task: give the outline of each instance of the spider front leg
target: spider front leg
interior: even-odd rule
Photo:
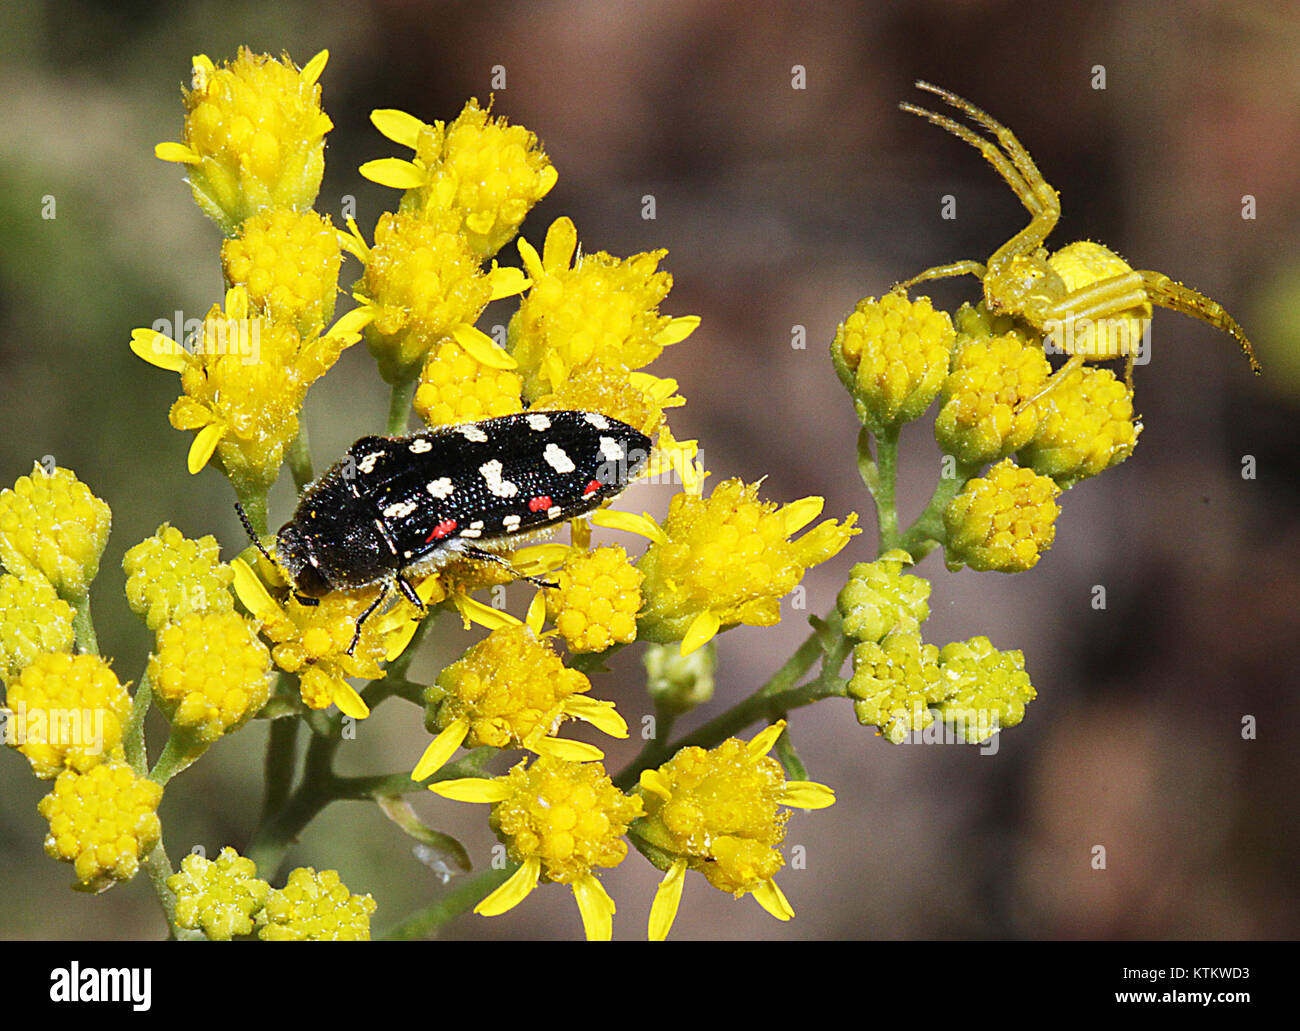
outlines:
[[[964,260],[947,265],[934,267],[895,285],[892,289],[899,290],[907,290],[912,286],[926,281],[959,276],[970,274],[981,280],[985,277],[985,265],[973,260]]]
[[[1256,375],[1261,374],[1262,368],[1243,329],[1219,303],[1161,273],[1143,270],[1136,273],[1142,280],[1147,296],[1152,304],[1195,317],[1231,335],[1238,343]]]

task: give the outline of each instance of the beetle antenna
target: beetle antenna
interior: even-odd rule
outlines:
[[[268,561],[278,568],[280,566],[264,545],[255,531],[241,503],[237,501],[234,506],[241,522],[250,540]]]

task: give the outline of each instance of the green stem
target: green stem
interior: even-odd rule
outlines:
[[[151,681],[147,672],[142,677],[133,699],[132,710],[123,733],[123,740],[126,759],[138,777],[145,777],[148,767],[147,750],[144,731],[144,724],[152,699]]]
[[[90,610],[90,596],[88,591],[73,603],[74,612],[73,625],[76,646],[80,654],[98,654],[98,644]]]
[[[292,787],[297,755],[297,742],[299,731],[299,720],[292,717],[271,720],[264,763],[265,782],[262,811],[262,818],[284,805]]]
[[[174,728],[158,758],[148,775],[150,780],[160,785],[166,785],[171,778],[196,758],[193,741],[188,735],[179,733]]]
[[[878,482],[873,494],[877,510],[879,533],[879,554],[897,546],[898,530],[898,518],[896,500],[896,487],[899,431],[898,427],[894,427],[879,436],[876,461]]]
[[[957,463],[953,476],[941,476],[934,493],[926,507],[909,528],[899,536],[894,546],[899,547],[909,552],[915,561],[919,561],[946,541],[946,531],[943,521],[943,514],[948,505],[970,478],[978,472],[980,466]]]
[[[267,491],[256,491],[251,493],[237,492],[238,499],[255,534],[262,536],[267,535]]]
[[[295,486],[300,493],[313,481],[314,477],[307,426],[300,413],[298,433],[287,450],[286,457]]]
[[[203,935],[187,931],[176,926],[175,918],[176,896],[167,885],[166,881],[174,872],[163,844],[160,840],[145,860],[144,867],[149,877],[168,925],[171,936],[178,939],[191,940],[201,940]]]
[[[392,388],[386,431],[389,436],[403,436],[407,434],[412,403],[419,379],[417,367],[416,373],[409,378],[395,383]]]
[[[426,938],[436,933],[447,923],[475,905],[503,883],[516,871],[517,865],[512,863],[503,869],[489,869],[474,877],[461,880],[452,890],[432,904],[412,914],[382,936],[387,940],[417,940]]]

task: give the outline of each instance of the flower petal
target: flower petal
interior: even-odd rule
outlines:
[[[428,786],[429,790],[443,797],[456,801],[476,803],[497,803],[510,796],[510,787],[501,779],[475,778],[460,778],[441,781],[436,781]]]
[[[529,857],[507,881],[485,898],[475,907],[474,912],[484,916],[495,916],[506,912],[524,900],[536,887],[540,876],[541,866],[540,859]]]
[[[652,941],[665,941],[675,920],[681,899],[687,865],[685,859],[678,859],[673,863],[657,889],[653,902],[649,920],[648,939]]]
[[[672,791],[667,779],[658,769],[648,769],[641,772],[639,782],[641,789],[657,795],[667,800],[672,799]]]
[[[597,878],[589,873],[573,883],[573,892],[579,908],[588,941],[608,941],[612,939],[612,919],[615,912],[615,904]]]
[[[836,801],[833,789],[820,783],[809,781],[787,781],[779,800],[782,804],[801,809],[819,809],[828,807]]]
[[[357,691],[350,686],[342,677],[333,678],[332,687],[332,699],[334,703],[344,715],[357,719],[366,719],[371,711]]]
[[[452,596],[453,603],[467,625],[474,622],[491,630],[499,629],[506,626],[519,625],[521,621],[508,612],[494,608],[476,600],[463,593],[457,593]]]
[[[415,151],[421,133],[427,125],[411,114],[397,109],[376,109],[371,112],[370,119],[373,125],[388,139]]]
[[[793,918],[795,914],[789,902],[776,884],[774,880],[768,879],[752,892],[755,899],[769,914],[782,921],[787,921]]]
[[[200,430],[194,439],[188,454],[187,463],[188,471],[192,474],[197,474],[207,465],[225,432],[225,426],[218,423],[209,423]]]
[[[187,353],[183,347],[170,337],[151,329],[136,329],[132,331],[130,348],[136,356],[156,367],[175,373],[183,372],[187,366]]]
[[[164,161],[187,164],[199,164],[202,160],[201,156],[185,144],[171,141],[156,143],[154,151],[155,157]]]
[[[525,276],[523,270],[509,266],[495,266],[488,275],[489,283],[491,290],[491,299],[495,300],[520,294],[531,285],[531,281]]]
[[[824,506],[824,498],[817,496],[808,496],[783,507],[780,512],[784,527],[786,536],[792,535],[817,518]]]
[[[546,613],[546,606],[544,590],[539,588],[530,604],[525,620],[525,625],[535,634],[540,635],[544,624]]]
[[[603,751],[596,746],[577,741],[547,737],[542,737],[529,747],[538,754],[570,762],[589,762],[600,761],[605,757]]]
[[[303,84],[312,85],[317,82],[327,63],[329,56],[329,49],[322,49],[310,59],[306,66],[301,70],[300,77]]]
[[[623,511],[611,509],[598,510],[589,517],[593,524],[611,529],[616,529],[640,535],[661,546],[669,544],[669,538],[657,522],[645,514],[639,516]]]
[[[628,726],[613,702],[576,694],[568,697],[561,706],[565,713],[588,723],[612,737],[625,738],[629,736]]]
[[[508,370],[517,368],[517,362],[485,333],[463,322],[453,329],[452,336],[461,347],[474,359],[489,368]]]
[[[542,265],[548,272],[569,268],[577,247],[577,237],[576,226],[568,216],[558,218],[552,223],[547,232],[543,248]]]
[[[427,170],[416,165],[410,161],[397,158],[383,158],[365,162],[360,166],[359,171],[362,176],[380,185],[402,190],[415,189],[424,186],[427,178]]]
[[[667,346],[682,341],[691,335],[699,327],[701,320],[699,316],[682,316],[671,319],[667,325],[653,336],[654,342],[662,346]]]
[[[242,558],[233,558],[230,563],[233,574],[233,586],[239,600],[252,615],[263,622],[267,622],[280,614],[279,606],[274,602],[262,581]]]
[[[697,614],[691,623],[680,645],[680,655],[687,656],[702,647],[715,637],[721,628],[721,619],[711,610],[704,610]]]
[[[542,275],[544,271],[541,258],[536,250],[522,235],[517,241],[517,247],[525,268],[531,279],[535,280]]]
[[[434,739],[426,749],[411,774],[411,779],[416,782],[423,781],[442,768],[464,741],[470,730],[469,721],[463,717],[455,720]]]
[[[558,172],[554,165],[547,164],[539,174],[539,183],[537,193],[538,200],[548,194],[555,185],[558,180]]]
[[[375,315],[375,309],[367,305],[361,305],[349,311],[339,318],[335,322],[324,335],[346,339],[360,333],[373,319]]]
[[[747,754],[752,758],[758,758],[767,754],[773,747],[788,723],[782,719],[765,728],[751,739],[747,746]]]

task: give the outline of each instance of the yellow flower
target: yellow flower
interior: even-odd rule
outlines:
[[[53,586],[42,576],[30,575],[22,578],[6,573],[0,576],[0,682],[7,683],[38,657],[46,653],[71,651],[74,643],[73,608],[59,597]]]
[[[453,340],[443,340],[428,356],[423,367],[414,399],[415,411],[428,426],[450,425],[517,413],[523,410],[521,397],[522,381],[516,372],[487,365],[477,360]]]
[[[254,916],[262,907],[271,889],[268,883],[256,877],[256,867],[252,861],[240,856],[232,847],[223,847],[214,862],[194,853],[185,856],[179,872],[167,878],[167,886],[176,896],[176,921],[179,927],[202,931],[210,941],[230,941],[233,937],[251,934],[254,928]]]
[[[946,508],[943,518],[946,529],[946,560],[950,568],[957,569],[963,564],[980,571],[1020,572],[1032,568],[1054,540],[1054,522],[1061,509],[1054,499],[1061,491],[1051,479],[1016,465],[1009,458],[990,469],[983,477],[970,480]]]
[[[708,499],[680,492],[673,498],[662,526],[646,516],[608,510],[593,515],[592,522],[641,534],[652,542],[638,565],[645,576],[643,594],[646,600],[638,625],[638,637],[660,644],[680,640],[683,656],[704,644],[723,628],[738,624],[767,627],[780,621],[780,599],[794,588],[808,568],[835,556],[857,532],[854,513],[842,523],[827,519],[795,541],[787,539],[820,515],[823,499],[811,496],[781,508],[757,498],[757,486],[733,479],[720,482]]]
[[[387,138],[416,152],[410,161],[392,158],[366,162],[360,173],[375,182],[405,191],[400,209],[436,219],[442,212],[453,212],[474,253],[483,259],[493,256],[515,233],[530,209],[553,188],[558,175],[534,134],[520,126],[510,126],[505,118],[493,118],[472,98],[453,122],[428,124],[402,111],[389,109],[372,111],[371,120]]]
[[[891,631],[879,641],[864,641],[855,646],[853,654],[853,673],[847,685],[858,722],[865,726],[876,726],[887,740],[896,744],[903,742],[913,731],[924,729],[932,724],[935,717],[931,707],[947,696],[949,688],[941,676],[938,647],[924,643],[917,629]]]
[[[666,872],[652,907],[648,934],[653,941],[666,939],[678,910],[686,870],[701,872],[713,886],[738,898],[751,893],[762,907],[781,921],[793,918],[793,910],[773,878],[785,863],[779,847],[784,838],[788,814],[781,806],[809,809],[829,807],[835,800],[832,789],[812,781],[787,781],[779,763],[768,755],[786,725],[783,720],[763,730],[747,743],[731,737],[713,749],[686,747],[660,768],[641,772],[640,793],[645,803],[645,817],[633,824],[632,833],[651,847],[650,858]]]
[[[422,781],[442,767],[458,747],[526,748],[539,753],[581,762],[604,758],[600,749],[580,742],[556,739],[553,735],[565,718],[580,718],[613,737],[626,738],[629,730],[612,703],[585,697],[592,686],[585,675],[566,666],[531,626],[509,624],[496,629],[439,674],[436,682],[425,689],[426,728],[438,733],[413,771],[412,780]]]
[[[8,686],[6,706],[13,712],[6,737],[30,760],[34,774],[41,779],[53,778],[66,768],[83,774],[107,759],[122,758],[123,729],[130,715],[131,697],[104,660],[97,655],[74,655],[58,652],[36,657]]]
[[[831,350],[835,370],[853,397],[860,422],[878,435],[900,424],[918,418],[936,397],[947,374],[955,334],[949,315],[934,310],[928,297],[909,300],[904,292],[895,291],[877,300],[869,297],[859,302],[852,314],[838,328]]]
[[[377,906],[371,895],[352,895],[335,870],[317,871],[309,866],[292,870],[284,889],[272,889],[267,895],[262,910],[257,914],[258,938],[267,941],[368,941],[370,937],[370,919]]]
[[[627,845],[622,838],[631,822],[644,812],[640,797],[625,795],[614,786],[600,762],[577,763],[542,755],[530,765],[522,762],[500,777],[491,779],[469,778],[432,783],[429,790],[456,801],[492,803],[491,825],[520,869],[475,907],[475,912],[487,916],[501,915],[522,901],[542,879],[572,886],[588,940],[610,940],[615,905],[593,872],[596,867],[615,867],[626,857]]]
[[[1107,369],[1083,367],[1073,373],[1040,402],[1043,414],[1036,436],[1018,454],[1020,461],[1038,473],[1052,477],[1060,487],[1066,488],[1125,460],[1133,452],[1142,426],[1133,419],[1132,392]]]
[[[1016,333],[988,338],[972,338],[956,352],[953,368],[943,384],[940,410],[935,423],[935,436],[942,450],[966,464],[979,465],[1005,458],[1031,440],[1039,424],[1040,409],[1037,403],[1025,404],[1042,390],[1052,370],[1041,348],[1026,343]]]
[[[373,617],[364,623],[352,653],[347,652],[356,634],[357,620],[378,597],[379,586],[352,592],[332,592],[314,605],[304,605],[291,593],[282,605],[276,602],[260,579],[242,559],[232,561],[235,592],[247,610],[262,623],[262,634],[272,643],[271,656],[276,666],[287,672],[299,674],[302,702],[311,709],[322,709],[334,704],[346,715],[360,719],[369,715],[369,709],[360,696],[347,682],[348,677],[379,679],[385,675],[380,665],[388,656],[384,625]]]
[[[549,228],[541,257],[522,237],[517,245],[533,285],[508,326],[508,346],[524,376],[524,396],[531,401],[557,389],[575,370],[595,361],[632,370],[640,369],[658,357],[664,347],[687,338],[699,324],[698,316],[672,318],[658,314],[658,306],[671,289],[672,277],[657,268],[667,251],[646,252],[621,260],[602,252],[583,254],[573,263],[578,239],[573,221],[560,217]]]
[[[161,143],[154,149],[158,159],[183,163],[197,204],[231,237],[247,217],[272,208],[303,210],[310,208],[318,192],[324,165],[324,137],[333,124],[321,109],[319,79],[329,55],[322,50],[300,71],[286,55],[279,60],[241,48],[236,59],[218,68],[205,54],[193,58],[193,88],[184,92],[186,116],[181,143]]]
[[[38,462],[29,475],[18,478],[13,487],[0,492],[0,560],[10,573],[20,577],[43,576],[69,601],[78,601],[85,596],[98,571],[99,561],[111,527],[111,512],[108,505],[93,494],[69,469],[56,467],[49,475]]]
[[[325,217],[314,212],[276,209],[249,217],[241,227],[238,236],[224,241],[220,252],[227,283],[246,287],[251,309],[264,313],[273,321],[293,326],[305,340],[319,336],[332,319],[338,290],[338,277],[342,259],[339,233]]]
[[[551,575],[559,589],[544,592],[547,613],[572,653],[601,652],[617,644],[628,644],[636,638],[636,617],[642,602],[640,586],[645,576],[628,561],[626,553],[621,547],[603,547],[590,551],[575,549],[570,551],[563,565]]]
[[[233,596],[230,591],[233,573],[229,566],[219,561],[219,544],[211,534],[197,539],[188,539],[177,529],[164,522],[155,534],[129,550],[123,559],[123,570],[127,574],[126,595],[131,609],[145,618],[147,626],[155,633],[168,623],[177,621],[193,613],[233,611]]]
[[[1016,650],[1003,652],[994,648],[986,636],[976,636],[964,642],[954,642],[944,646],[939,653],[940,667],[948,694],[938,707],[939,717],[954,725],[968,743],[984,743],[1002,728],[1014,726],[1022,721],[1027,703],[1037,696],[1025,670],[1023,652]]]
[[[915,629],[929,617],[930,582],[924,578],[901,574],[902,566],[912,564],[911,554],[901,549],[894,549],[882,555],[874,562],[857,564],[852,567],[849,580],[838,596],[837,603],[843,618],[844,635],[863,641],[878,641],[895,629]]]
[[[176,430],[198,430],[189,452],[188,467],[191,474],[201,471],[215,454],[221,468],[240,494],[260,494],[269,489],[277,477],[285,448],[299,432],[299,415],[307,388],[332,366],[344,349],[359,339],[360,316],[354,312],[346,315],[325,335],[305,340],[292,326],[250,313],[248,290],[241,285],[227,291],[224,312],[216,305],[208,313],[193,353],[159,331],[148,329],[133,330],[131,348],[137,356],[164,370],[180,373],[183,393],[173,405],[169,417]]]
[[[187,739],[186,756],[191,762],[217,739],[243,725],[261,710],[270,696],[271,657],[252,624],[242,616],[233,612],[194,613],[163,628],[158,635],[156,653],[149,659],[148,674],[161,708]]]
[[[361,304],[355,318],[366,323],[367,343],[385,380],[394,384],[413,377],[432,349],[444,340],[453,339],[475,359],[493,368],[512,369],[516,362],[473,324],[490,301],[518,293],[526,283],[518,269],[496,268],[485,274],[464,235],[437,221],[424,219],[415,213],[384,213],[376,227],[374,247],[368,247],[357,235],[352,242],[366,268],[352,295]]]
[[[111,761],[98,764],[84,774],[68,769],[58,775],[53,792],[41,800],[37,808],[50,824],[44,847],[50,857],[73,864],[80,889],[97,893],[135,876],[141,862],[161,840],[161,826],[156,810],[163,793],[161,785],[135,775],[125,762]]]

